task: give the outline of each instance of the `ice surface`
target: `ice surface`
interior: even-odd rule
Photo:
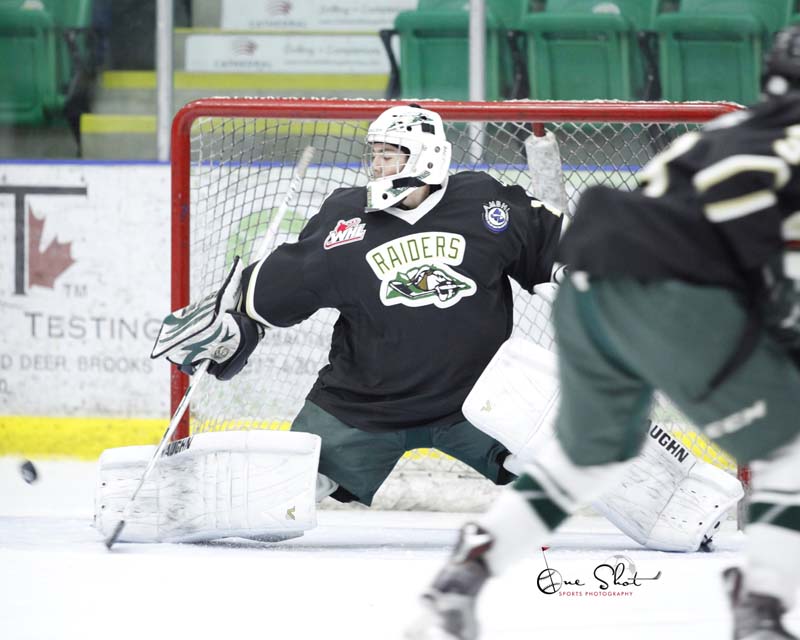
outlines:
[[[92,527],[94,463],[38,461],[39,481],[28,486],[19,474],[20,459],[0,458],[0,637],[4,640],[205,640],[242,640],[254,637],[269,640],[389,640],[401,637],[401,628],[415,609],[416,597],[445,557],[465,516],[451,514],[321,511],[319,527],[299,539],[273,544],[235,540],[203,545],[119,544],[109,553]],[[684,555],[642,551],[599,518],[581,518],[556,537],[546,555],[548,566],[569,581],[581,580],[587,586],[562,588],[557,595],[544,595],[537,587],[537,576],[545,567],[544,556],[530,558],[488,587],[480,604],[485,640],[617,639],[622,640],[729,639],[729,616],[718,575],[722,568],[741,561],[742,534],[729,529],[719,534],[715,553]],[[631,595],[599,595],[593,568],[618,554],[634,562],[640,578],[662,573],[658,580],[615,589]],[[800,630],[800,613],[796,608],[790,622],[795,631]]]

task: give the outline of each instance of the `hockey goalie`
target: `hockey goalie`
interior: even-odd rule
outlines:
[[[272,541],[294,537],[316,526],[316,503],[337,488],[327,476],[318,473],[320,438],[317,434],[258,430],[202,433],[170,444],[130,513],[122,541],[153,542],[195,542],[233,536]],[[635,541],[649,548],[672,551],[694,551],[707,543],[727,511],[743,496],[740,483],[727,473],[697,458],[662,427],[650,425],[647,443],[621,484],[592,505]],[[503,464],[513,474],[524,468],[526,457],[553,437],[551,422],[559,399],[555,355],[526,339],[512,338],[501,346],[464,401],[463,414],[473,425],[506,446],[511,453]],[[166,317],[154,350],[154,356],[164,355],[190,373],[203,358],[210,361],[209,371],[223,381],[241,371],[264,331],[235,309],[242,269],[237,260],[220,292]],[[155,446],[112,448],[101,455],[97,485],[95,526],[106,535],[118,521],[155,448]]]

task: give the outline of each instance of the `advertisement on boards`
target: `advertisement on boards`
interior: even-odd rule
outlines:
[[[388,74],[390,69],[387,55],[377,35],[294,35],[272,34],[268,35],[250,34],[194,34],[186,37],[186,70],[194,72],[329,74]]]
[[[221,9],[221,28],[226,29],[252,30],[337,31],[367,31],[376,33],[380,30],[392,28],[397,14],[403,11],[416,9],[418,0],[264,0],[257,2],[246,0],[222,0]]]
[[[0,303],[3,325],[0,342],[0,415],[23,415],[154,417],[167,414],[168,365],[148,358],[162,319],[169,311],[169,168],[161,165],[0,164]]]

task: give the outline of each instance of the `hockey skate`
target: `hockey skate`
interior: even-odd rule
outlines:
[[[748,593],[742,589],[742,572],[737,568],[726,569],[723,575],[732,605],[734,621],[734,627],[733,640],[799,640],[796,636],[788,632],[781,623],[781,617],[785,612],[785,608],[779,600],[772,596],[753,593]]]
[[[491,547],[493,539],[489,533],[477,525],[470,522],[462,528],[459,541],[453,555],[436,577],[433,584],[421,597],[422,612],[405,633],[406,640],[475,640],[478,636],[478,628],[475,612],[475,608],[477,596],[490,574],[484,558],[486,551]]]

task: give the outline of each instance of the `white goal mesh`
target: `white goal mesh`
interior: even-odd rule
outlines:
[[[392,102],[277,99],[211,99],[189,104],[178,114],[173,131],[173,308],[219,288],[236,254],[247,260],[285,195],[302,148],[312,144],[317,151],[296,199],[281,224],[274,246],[294,239],[328,194],[337,187],[366,184],[361,164],[367,125]],[[730,105],[601,102],[559,103],[514,102],[510,103],[423,103],[442,114],[453,150],[452,170],[484,170],[503,181],[530,187],[531,177],[524,142],[530,136],[552,130],[558,141],[570,212],[580,192],[589,184],[603,183],[626,189],[635,188],[637,170],[679,135],[734,107]],[[335,311],[323,310],[294,328],[270,331],[241,374],[226,384],[207,377],[194,396],[190,410],[189,431],[260,428],[287,429],[321,368],[325,365]],[[409,451],[375,501],[382,508],[431,508],[458,511],[482,509],[495,488],[466,466],[434,450]],[[515,331],[550,349],[553,345],[547,306],[517,287],[515,301]],[[697,435],[665,401],[658,401],[653,419],[674,431],[695,453],[726,469],[736,470],[733,462]],[[173,408],[186,386],[182,375],[175,372],[172,387]]]

